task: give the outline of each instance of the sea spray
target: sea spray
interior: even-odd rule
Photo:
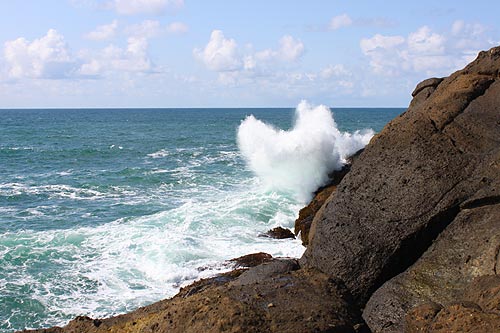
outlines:
[[[239,148],[249,167],[269,188],[292,192],[301,201],[306,201],[310,199],[313,192],[328,180],[328,175],[331,171],[340,169],[345,162],[347,157],[365,146],[374,134],[373,130],[365,130],[352,133],[339,131],[329,108],[323,105],[315,106],[311,105],[305,101],[301,101],[295,111],[295,119],[293,128],[287,131],[276,128],[257,119],[252,115],[248,116],[239,126],[237,138]]]

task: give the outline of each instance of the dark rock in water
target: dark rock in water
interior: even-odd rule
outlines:
[[[295,235],[288,229],[281,227],[277,227],[270,230],[264,234],[259,235],[259,236],[264,237],[268,237],[276,239],[285,239],[290,238],[295,239]]]
[[[498,75],[500,68],[500,48],[495,48],[487,52],[481,52],[477,59],[465,68],[442,80],[434,80],[417,91],[411,106],[406,112],[388,124],[379,134],[374,137],[338,187],[330,202],[326,202],[312,224],[315,231],[300,264],[315,268],[344,281],[360,306],[364,305],[372,293],[386,281],[407,269],[426,251],[436,237],[464,210],[498,201],[500,169],[500,81]]]
[[[229,262],[233,264],[237,267],[253,267],[272,260],[273,259],[272,255],[262,252],[258,252],[260,253],[255,253],[246,255],[236,258],[229,260]]]

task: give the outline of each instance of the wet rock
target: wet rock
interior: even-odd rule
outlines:
[[[285,239],[290,238],[295,239],[295,236],[289,229],[281,227],[276,227],[259,236],[266,237],[268,237],[276,239]]]
[[[233,264],[237,267],[253,267],[261,264],[267,262],[271,261],[273,257],[270,254],[262,252],[257,252],[259,253],[255,253],[246,255],[236,258],[229,260],[229,262]]]

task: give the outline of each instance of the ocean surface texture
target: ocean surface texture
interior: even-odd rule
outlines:
[[[275,256],[299,257],[304,250],[299,240],[274,240],[257,236],[273,227],[282,226],[291,228],[306,199],[291,189],[268,186],[248,166],[238,148],[237,137],[238,126],[248,115],[286,131],[294,126],[294,109],[147,109],[59,110],[0,110],[0,332],[61,325],[78,315],[102,317],[123,313],[175,294],[180,286],[227,269],[223,264],[225,260],[253,252],[265,251]],[[405,109],[331,109],[340,132],[367,129],[377,131]]]

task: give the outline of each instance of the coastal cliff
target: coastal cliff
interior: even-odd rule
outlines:
[[[407,111],[386,126],[353,162],[345,177],[323,198],[316,200],[308,219],[307,249],[301,260],[268,258],[259,265],[242,268],[210,279],[199,281],[185,288],[173,298],[155,303],[124,315],[105,319],[76,318],[63,328],[56,327],[34,332],[368,332],[500,332],[500,279],[499,275],[500,222],[500,46],[479,54],[478,58],[465,68],[444,79],[428,79],[419,84],[413,93],[413,99]]]

